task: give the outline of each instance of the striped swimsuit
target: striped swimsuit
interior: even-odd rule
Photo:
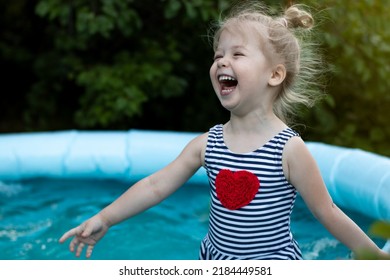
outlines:
[[[302,259],[301,252],[290,230],[290,217],[297,193],[295,188],[285,179],[282,166],[282,154],[284,146],[290,138],[299,135],[288,127],[275,136],[260,148],[250,153],[238,154],[230,151],[224,143],[223,134],[223,124],[212,127],[209,132],[205,157],[205,168],[209,178],[211,198],[209,229],[201,244],[199,259],[212,259],[216,260],[231,259],[280,259],[284,260],[297,259]],[[220,187],[217,194],[216,182],[221,170],[225,173],[234,173],[244,170],[252,175],[258,183],[253,194],[253,198],[248,204],[232,210],[225,207],[231,201],[223,202]]]

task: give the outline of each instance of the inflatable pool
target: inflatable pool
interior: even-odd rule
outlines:
[[[67,131],[36,133],[4,134],[0,136],[0,181],[19,181],[37,178],[70,179],[111,179],[129,181],[136,181],[161,168],[175,158],[186,144],[200,133],[129,130],[130,131],[100,131],[96,132],[78,131]],[[390,221],[390,159],[386,157],[356,149],[344,148],[320,143],[308,142],[307,145],[318,163],[327,187],[335,202],[342,207],[362,213],[375,219]],[[191,179],[190,182],[207,184],[207,178],[204,169],[200,169]]]

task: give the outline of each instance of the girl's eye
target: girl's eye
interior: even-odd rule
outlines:
[[[234,56],[244,56],[244,54],[242,53],[238,53],[240,52],[236,53],[235,52]]]
[[[214,57],[214,61],[219,59],[222,58],[222,55],[215,55]]]

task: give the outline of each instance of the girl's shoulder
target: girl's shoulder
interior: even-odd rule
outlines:
[[[307,173],[307,172],[309,166],[313,167],[316,166],[316,162],[310,151],[307,146],[303,139],[298,135],[295,137],[291,137],[286,143],[283,152],[283,162],[284,168],[287,173],[291,173],[293,171],[305,171],[302,173]],[[289,174],[286,176],[289,177]]]
[[[284,150],[284,156],[289,157],[289,156],[294,158],[299,156],[308,152],[310,153],[304,141],[297,132],[293,131],[294,130],[289,130],[290,134],[290,136],[285,145]]]

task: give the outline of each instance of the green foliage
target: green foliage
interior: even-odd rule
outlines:
[[[53,27],[58,31],[56,41],[56,47],[61,48],[78,48],[85,49],[93,36],[99,35],[108,40],[117,30],[122,35],[127,37],[132,35],[135,31],[141,29],[142,21],[137,13],[131,6],[134,0],[120,1],[105,0],[95,1],[90,1],[80,0],[74,1],[52,0],[38,1],[36,8],[36,14],[43,18],[47,19],[53,23]]]
[[[170,37],[164,38],[156,38],[142,32],[143,22],[141,18],[142,11],[137,8],[133,1],[111,1],[106,0],[94,1],[81,0],[72,2],[57,0],[40,0],[36,7],[36,13],[52,22],[50,26],[56,30],[53,44],[58,51],[63,51],[67,61],[69,81],[84,89],[79,99],[80,106],[75,115],[75,121],[79,126],[88,128],[99,127],[108,127],[123,119],[130,118],[141,113],[142,104],[157,93],[166,98],[174,96],[182,93],[186,84],[182,78],[173,74],[173,64],[181,57],[175,46],[175,42],[169,42]],[[52,29],[47,30],[52,35]]]
[[[381,153],[390,156],[390,147],[385,139],[390,139],[390,127],[389,123],[390,99],[389,91],[390,83],[388,76],[390,69],[389,59],[390,55],[390,31],[387,27],[390,10],[390,0],[374,1],[370,0],[360,1],[346,1],[324,0],[319,4],[315,1],[303,1],[308,4],[316,6],[320,23],[317,33],[323,49],[326,61],[330,63],[331,73],[327,90],[328,96],[327,101],[305,115],[313,129],[307,133],[309,138],[337,145],[356,147]]]
[[[371,225],[369,232],[371,235],[379,237],[385,239],[390,239],[390,223],[389,223],[382,221],[378,221]]]
[[[209,67],[200,69],[199,64],[211,62],[211,50],[202,37],[206,34],[208,23],[218,15],[218,11],[226,6],[227,1],[211,1],[201,0],[191,1],[173,0],[161,1],[147,0],[143,1],[125,0],[77,0],[73,1],[59,0],[39,0],[32,3],[25,0],[18,0],[6,7],[22,7],[18,12],[19,17],[25,13],[24,9],[35,10],[33,21],[40,21],[33,29],[41,39],[40,48],[31,57],[30,63],[33,80],[28,88],[23,88],[26,92],[22,94],[27,106],[23,113],[24,130],[37,130],[58,129],[68,125],[74,128],[128,128],[132,126],[146,126],[142,116],[149,111],[149,118],[158,119],[160,123],[165,123],[164,118],[171,114],[172,122],[177,121],[177,111],[166,115],[167,106],[172,109],[172,98],[183,102],[184,93],[195,92],[196,88],[207,94],[203,85],[195,85],[195,81],[208,80],[207,73]],[[5,45],[2,58],[7,51],[12,52],[11,57],[17,55],[9,45]],[[59,122],[61,115],[65,116],[63,122]],[[186,109],[182,108],[181,113],[185,114]],[[25,49],[32,48],[32,43]],[[158,104],[162,109],[152,104]]]
[[[80,101],[84,110],[77,112],[76,119],[79,124],[86,127],[92,127],[99,125],[106,127],[116,122],[122,116],[130,118],[141,113],[142,104],[150,98],[159,94],[166,99],[181,93],[186,84],[184,79],[170,74],[174,65],[162,58],[167,56],[162,50],[151,48],[149,55],[145,45],[144,53],[146,57],[136,55],[132,56],[125,52],[120,53],[114,57],[114,64],[110,65],[95,65],[93,68],[80,72],[77,78],[77,84],[84,86],[86,90]],[[157,66],[155,63],[161,60]]]

